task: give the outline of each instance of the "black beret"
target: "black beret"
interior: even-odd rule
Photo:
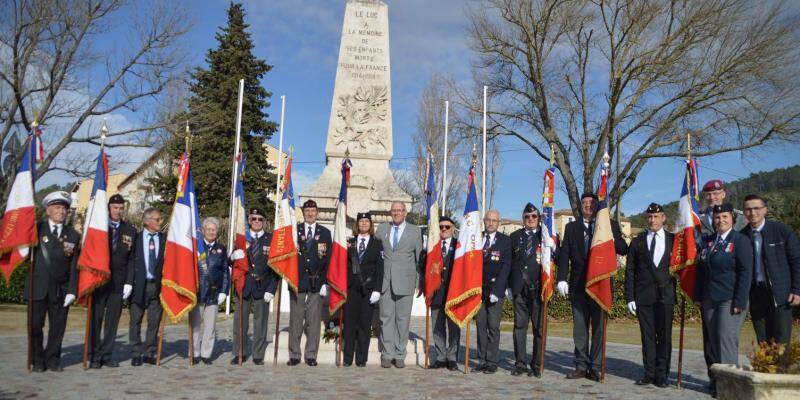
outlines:
[[[371,216],[370,212],[366,211],[368,212],[361,212],[357,213],[357,217],[356,220],[367,219],[371,221]],[[316,205],[313,206],[316,207]]]
[[[713,212],[714,214],[727,212],[734,213],[734,209],[731,203],[724,203],[720,205],[715,205],[713,208]]]
[[[659,213],[663,213],[664,211],[663,207],[659,204],[655,203],[651,203],[646,210],[645,213],[652,214]]]
[[[303,204],[301,208],[303,209],[310,208],[317,208],[317,203],[313,200],[310,199],[303,203]]]
[[[266,216],[262,209],[255,207],[254,207],[250,209],[249,214],[252,215],[259,215],[263,217],[265,217]]]
[[[123,196],[122,196],[119,194],[113,194],[109,199],[108,204],[124,204],[125,202]]]
[[[537,213],[538,213],[538,209],[531,203],[529,201],[525,206],[523,212],[523,214],[536,212]]]
[[[439,222],[449,222],[454,225],[455,225],[455,223],[450,217],[446,216],[442,216],[439,218]]]
[[[591,192],[584,192],[581,196],[581,200],[583,200],[585,198],[589,197],[595,200],[595,201],[599,201],[599,197],[595,194]]]

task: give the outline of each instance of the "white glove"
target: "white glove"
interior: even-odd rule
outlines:
[[[218,304],[223,304],[225,302],[226,298],[227,297],[225,293],[220,293],[218,296]]]
[[[265,292],[264,297],[264,301],[268,303],[273,299],[274,295],[268,292]]]
[[[510,288],[507,288],[505,292],[505,297],[509,300],[513,300],[513,296],[512,292]]]
[[[245,258],[244,250],[238,249],[231,254],[231,260],[235,261],[238,260]]]
[[[369,301],[370,304],[374,304],[378,302],[380,298],[380,293],[377,291],[373,291],[370,296]]]
[[[557,289],[560,294],[564,297],[566,297],[569,291],[568,283],[565,281],[561,281],[557,283]]]
[[[123,300],[127,300],[130,296],[132,292],[132,285],[126,284],[123,287],[123,291],[122,298]]]
[[[492,303],[493,304],[498,302],[499,301],[498,297],[493,294],[490,294],[489,299],[490,303]]]
[[[320,296],[325,297],[327,296],[328,292],[328,288],[326,284],[323,284],[321,287],[319,292]]]
[[[633,302],[628,302],[627,305],[628,310],[631,314],[635,316],[636,314],[636,305],[635,301],[631,301]]]
[[[76,297],[75,295],[71,294],[66,294],[64,302],[63,307],[67,307],[69,306],[75,301]]]

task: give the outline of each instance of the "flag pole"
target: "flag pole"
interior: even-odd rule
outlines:
[[[237,106],[236,131],[236,135],[235,146],[232,161],[231,194],[230,198],[228,231],[228,257],[234,250],[235,226],[235,222],[239,216],[236,215],[238,208],[235,204],[235,194],[238,177],[238,171],[241,140],[241,128],[243,101],[244,83],[244,79],[239,79],[239,90]],[[226,316],[230,314],[230,301],[231,295],[230,291],[226,297],[226,303],[225,310]],[[232,277],[232,265],[229,269],[229,273]],[[234,285],[231,285],[230,290],[235,292]]]
[[[156,365],[156,366],[160,366],[161,355],[162,355],[163,338],[165,323],[165,319],[163,315],[160,321],[159,330],[157,350]]]
[[[447,173],[448,151],[448,143],[449,121],[449,101],[445,101],[445,113],[444,136],[444,153],[443,158],[442,193],[442,201],[441,214],[446,216],[447,198]]]
[[[487,164],[486,160],[487,152],[487,92],[488,88],[485,84],[483,87],[483,111],[482,134],[482,171],[481,175],[482,179],[481,188],[482,195],[481,206],[481,217],[485,216],[486,210],[486,178]]]
[[[429,366],[429,349],[430,339],[429,335],[430,327],[430,306],[429,306],[426,297],[426,302],[425,329],[424,354],[424,367],[426,370]],[[430,174],[430,170],[431,166],[430,164],[432,149],[428,146],[428,155],[426,158],[426,170],[425,174],[426,180],[426,186],[427,184],[427,180]],[[430,229],[438,229],[438,227],[434,227],[428,226],[428,237],[430,240]],[[428,222],[430,222],[430,214],[429,216]],[[445,146],[445,155],[446,153],[446,144]],[[427,193],[428,197],[431,193]],[[427,210],[430,212],[430,209]],[[426,253],[427,255],[427,248]]]
[[[548,312],[547,314],[549,299],[549,297],[545,295],[545,291],[542,291],[543,302],[541,322],[541,330],[540,337],[541,335],[540,366],[539,372],[540,376],[543,374],[547,336]],[[550,167],[552,168],[555,164],[555,147],[551,142],[550,147]],[[551,279],[549,284],[552,284],[552,270],[550,270]],[[555,234],[552,232],[547,232],[551,235]],[[551,264],[551,259],[546,261]],[[552,252],[551,254],[551,258],[552,260]]]
[[[277,227],[278,221],[280,197],[281,195],[281,185],[283,173],[282,169],[283,151],[282,153],[284,127],[285,105],[285,95],[281,95],[281,109],[279,135],[278,167],[276,177],[276,183],[274,205],[274,213],[273,230]],[[275,313],[275,339],[273,365],[276,367],[277,363],[279,344],[281,301],[281,296],[283,289],[284,281],[281,276],[277,286],[275,304],[276,308]],[[264,146],[268,154],[268,147]]]
[[[465,354],[465,368],[464,373],[467,374],[469,373],[470,345],[470,327],[471,319],[466,322]],[[472,158],[472,164],[473,172],[477,162],[477,153],[475,144],[473,141]],[[484,143],[484,152],[485,150],[485,141]],[[484,94],[485,92],[485,87],[484,88]]]
[[[684,345],[685,311],[685,297],[683,293],[681,293],[680,320],[679,346],[677,380],[677,386],[680,390],[682,387],[682,371],[683,353]],[[687,132],[687,161],[691,161],[691,132]],[[691,197],[691,191],[689,193]]]
[[[190,311],[187,318],[188,326],[188,349],[187,353],[189,360],[189,365],[192,366],[194,365],[193,347],[193,326],[192,315]],[[185,134],[186,132],[185,141],[185,148],[186,156],[190,158],[191,148],[191,133],[189,125],[189,121],[187,119],[186,123]],[[197,307],[196,303],[194,307]]]
[[[338,347],[337,345],[336,365],[340,367],[343,365],[343,359],[342,355],[343,349],[343,343],[344,337],[343,339],[344,321],[344,304],[339,309],[339,319],[340,317],[339,334],[337,340]]]
[[[601,367],[600,382],[604,383],[605,374],[606,366],[606,353],[607,333],[607,329],[608,311],[602,310],[603,318],[602,325],[603,323],[602,344]],[[610,157],[606,152],[603,157],[604,164],[603,165],[607,172],[610,165],[609,163]],[[613,286],[612,289],[612,298],[613,296]]]
[[[27,369],[29,373],[32,372],[33,356],[32,325],[32,305],[34,289],[34,277],[35,246],[29,246],[30,263],[29,272],[29,286],[27,310],[28,334],[28,346]],[[34,112],[34,121],[31,123],[32,133],[29,146],[33,146],[33,139],[36,134],[36,130],[39,125],[37,112]],[[32,175],[32,184],[35,178],[33,175],[34,167],[37,157],[29,158],[29,169]],[[38,152],[38,149],[34,150]]]
[[[281,303],[282,295],[283,279],[281,279],[276,295],[276,304],[277,310],[275,314],[276,318],[275,326],[274,353],[273,366],[277,365],[278,352],[279,346],[280,321],[280,317]],[[276,200],[276,211],[275,209],[276,217],[275,226],[277,226],[278,206],[279,203]],[[293,146],[289,146],[289,156],[291,159],[293,152]]]

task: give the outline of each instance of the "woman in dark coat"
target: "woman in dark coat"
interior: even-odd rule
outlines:
[[[346,302],[344,306],[344,338],[343,361],[345,366],[352,366],[354,355],[357,366],[362,367],[366,365],[369,349],[373,313],[377,308],[377,304],[380,297],[380,290],[383,280],[383,249],[381,241],[374,234],[374,227],[369,213],[357,213],[356,227],[353,231],[353,238],[348,241],[348,293]]]

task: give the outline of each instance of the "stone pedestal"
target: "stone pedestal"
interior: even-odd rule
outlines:
[[[412,199],[396,183],[388,166],[393,154],[391,104],[391,88],[389,51],[388,7],[380,0],[349,0],[346,5],[326,146],[326,166],[318,180],[306,191],[300,195],[301,203],[308,199],[314,199],[318,205],[320,222],[328,226],[332,225],[341,182],[341,162],[348,151],[352,162],[350,185],[348,193],[348,218],[354,218],[357,212],[370,210],[373,214],[373,221],[377,223],[389,220],[388,211],[393,200],[405,202],[409,210]]]

